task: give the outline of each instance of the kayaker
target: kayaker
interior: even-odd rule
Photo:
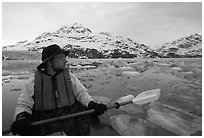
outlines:
[[[13,135],[17,135],[16,134],[25,136],[26,135],[47,135],[51,134],[55,132],[64,132],[68,135],[89,135],[90,129],[90,116],[88,115],[78,117],[56,122],[40,126],[31,126],[31,122],[33,122],[46,119],[60,116],[74,113],[84,111],[88,109],[94,109],[97,116],[103,114],[107,109],[106,105],[96,103],[88,93],[86,88],[82,85],[75,75],[70,72],[66,66],[66,56],[68,56],[69,52],[62,49],[58,45],[54,44],[48,46],[43,49],[42,54],[42,62],[37,68],[34,75],[29,79],[28,83],[26,83],[22,94],[20,95],[14,116],[14,121],[11,126],[11,131]]]

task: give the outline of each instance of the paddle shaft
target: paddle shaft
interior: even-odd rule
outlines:
[[[85,115],[89,114],[94,113],[94,109],[89,110],[85,111],[72,114],[61,116],[53,118],[48,119],[35,122],[31,123],[31,126],[36,126],[45,124],[54,122],[59,121],[66,119],[77,117],[84,115]],[[126,101],[119,104],[121,106],[133,103],[133,101]],[[110,104],[112,105],[107,105],[107,109],[110,109],[115,108],[118,106],[115,104]],[[6,128],[8,129],[4,129],[2,132],[2,134],[6,134],[10,132],[11,131],[10,128]]]

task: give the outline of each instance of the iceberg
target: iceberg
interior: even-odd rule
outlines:
[[[136,136],[134,135],[141,136],[145,136],[145,125],[144,120],[137,118],[133,118],[129,115],[123,114],[119,115],[113,116],[111,118],[111,125],[114,129],[118,131],[118,133],[122,136]]]
[[[158,125],[175,133],[182,136],[187,136],[194,135],[198,134],[202,132],[202,120],[201,118],[189,113],[177,108],[168,105],[160,104],[162,103],[153,102],[155,103],[151,103],[147,113],[148,113],[148,120]]]

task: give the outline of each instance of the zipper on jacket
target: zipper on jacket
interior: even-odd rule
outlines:
[[[57,105],[57,99],[59,96],[58,92],[57,91],[55,79],[55,76],[52,76],[52,81],[54,92],[55,101],[55,105],[56,109],[58,108]]]

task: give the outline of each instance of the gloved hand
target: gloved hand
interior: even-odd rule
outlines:
[[[31,116],[30,114],[26,112],[21,112],[23,113],[18,114],[15,121],[13,122],[10,128],[11,128],[11,131],[13,135],[14,135],[18,134],[22,136],[26,136],[31,135],[31,124],[30,119],[31,121]]]
[[[90,109],[94,109],[95,110],[95,114],[99,116],[100,115],[102,115],[106,110],[107,112],[107,106],[104,104],[99,104],[93,101],[91,101],[90,103],[89,101],[88,108]]]

